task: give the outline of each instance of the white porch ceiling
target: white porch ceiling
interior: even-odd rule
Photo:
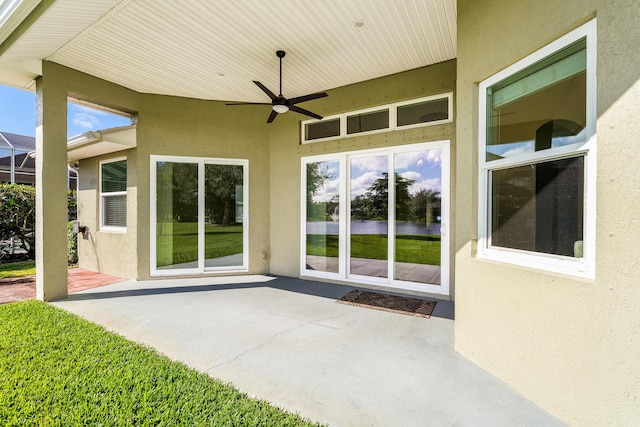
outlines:
[[[277,94],[278,88],[278,59],[274,52],[280,49],[288,52],[283,61],[283,92],[288,98],[326,90],[452,59],[456,57],[456,0],[180,0],[57,0],[29,29],[0,56],[0,81],[14,85],[24,85],[39,74],[38,61],[48,60],[124,86],[140,92],[220,100],[267,102],[268,98],[251,80],[259,80]],[[358,28],[353,24],[362,20],[365,26]]]

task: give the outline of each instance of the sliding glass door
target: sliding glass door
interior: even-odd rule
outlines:
[[[349,233],[349,257],[348,274],[384,278],[388,278],[388,232],[389,204],[388,155],[349,156],[349,188],[350,210]]]
[[[441,285],[442,243],[442,190],[443,186],[442,163],[442,149],[425,150],[397,153],[394,158],[395,199],[394,216],[394,238],[393,242],[394,260],[394,280]]]
[[[151,216],[155,229],[151,244],[151,275],[196,274],[206,271],[247,271],[247,245],[248,241],[246,213],[248,162],[244,160],[212,159],[152,156],[151,163]]]
[[[303,249],[301,271],[303,275],[382,285],[412,290],[448,294],[448,240],[445,235],[448,220],[449,162],[449,142],[444,141],[307,158],[303,160],[303,213]]]
[[[341,225],[339,208],[340,202],[339,182],[342,177],[338,160],[320,160],[307,163],[304,171],[306,179],[305,191],[306,217],[304,234],[305,238],[305,254],[304,262],[307,269],[321,272],[338,273],[339,269],[338,263],[340,254],[339,239]]]

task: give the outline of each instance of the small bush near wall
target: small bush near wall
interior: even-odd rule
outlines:
[[[73,231],[73,221],[68,221],[67,238],[67,242],[68,264],[73,265],[78,263],[78,234]]]
[[[35,188],[29,185],[15,184],[0,184],[0,258],[7,258],[26,257],[30,259],[35,259]]]
[[[67,196],[68,206],[68,221],[72,221],[77,219],[77,196],[76,191],[72,190],[68,190]]]
[[[21,184],[0,184],[0,262],[9,262],[24,259],[35,259],[35,187]],[[78,262],[77,247],[77,235],[68,230],[68,260],[71,265]],[[77,204],[75,191],[70,190],[67,195],[68,209],[68,219],[74,221],[77,217]]]

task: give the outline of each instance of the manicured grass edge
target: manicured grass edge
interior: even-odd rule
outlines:
[[[0,263],[0,279],[7,278],[12,278],[33,275],[36,273],[34,260],[27,260],[23,261],[4,263]]]
[[[34,425],[61,426],[87,425],[140,426],[174,425],[185,426],[311,426],[316,424],[275,407],[262,400],[251,398],[232,387],[168,358],[149,347],[132,342],[95,324],[40,301],[31,300],[0,306],[0,426]]]

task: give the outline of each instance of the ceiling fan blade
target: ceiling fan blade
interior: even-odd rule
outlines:
[[[230,103],[224,104],[228,106],[249,105],[272,105],[272,103],[265,103],[247,102],[240,102],[236,103]]]
[[[307,110],[294,105],[290,105],[290,110],[296,112],[315,118],[321,120],[323,117],[317,114]]]
[[[272,123],[274,121],[278,114],[277,112],[272,110],[267,121],[267,123]]]
[[[291,105],[303,102],[320,98],[326,97],[329,95],[325,92],[321,92],[319,93],[315,93],[303,96],[292,98],[288,100]]]
[[[255,84],[261,89],[273,100],[277,98],[277,96],[265,86],[261,83],[258,81],[253,81],[254,83]]]

